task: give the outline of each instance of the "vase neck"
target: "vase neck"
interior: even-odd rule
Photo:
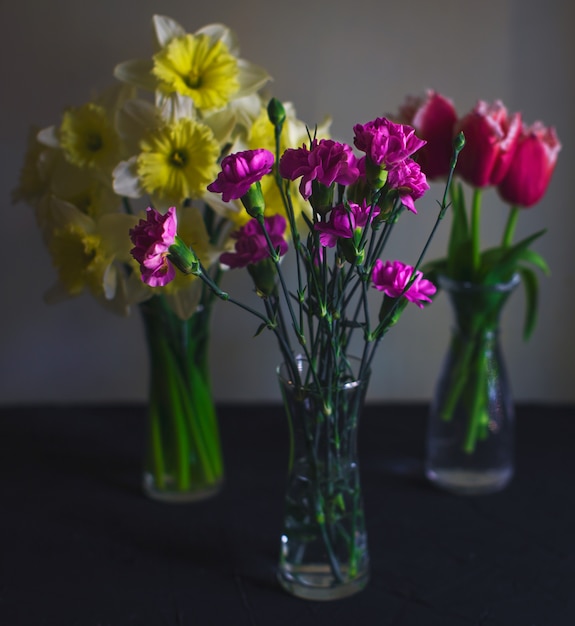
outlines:
[[[472,339],[478,336],[494,340],[498,338],[501,313],[508,299],[520,280],[518,275],[514,275],[512,279],[505,283],[487,284],[473,283],[462,281],[455,281],[443,276],[439,277],[439,286],[446,291],[453,309],[455,332]]]

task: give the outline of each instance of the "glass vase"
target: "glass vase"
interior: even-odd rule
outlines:
[[[454,324],[449,349],[444,361],[430,410],[426,443],[426,474],[429,480],[439,487],[457,494],[468,495],[492,493],[503,489],[512,478],[514,470],[514,406],[500,342],[500,315],[508,298],[520,279],[516,274],[509,282],[490,285],[459,282],[440,276],[438,285],[448,293],[454,314]]]
[[[363,589],[369,579],[369,560],[357,449],[358,425],[368,383],[368,375],[358,379],[352,374],[347,381],[330,388],[319,388],[316,384],[296,383],[292,370],[285,363],[277,370],[290,432],[291,443],[278,575],[281,586],[295,596],[313,600],[330,600],[346,597]],[[306,360],[298,358],[296,362],[300,381],[309,380]]]
[[[169,502],[187,502],[200,500],[215,495],[221,489],[224,473],[217,418],[211,388],[208,361],[210,309],[200,307],[188,320],[182,320],[170,309],[163,296],[155,296],[140,305],[149,353],[149,399],[143,486],[145,493],[153,499]]]

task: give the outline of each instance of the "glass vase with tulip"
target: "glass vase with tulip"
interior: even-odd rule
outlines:
[[[429,263],[426,268],[439,287],[448,294],[453,311],[452,335],[430,410],[427,439],[426,474],[434,484],[456,493],[481,494],[500,490],[508,484],[514,472],[513,451],[514,406],[500,339],[500,318],[507,300],[520,282],[524,287],[526,306],[524,337],[528,339],[534,328],[537,316],[538,288],[537,270],[548,273],[546,261],[530,247],[545,231],[541,230],[519,241],[513,241],[520,213],[541,201],[549,184],[561,146],[554,130],[538,122],[530,126],[524,124],[520,113],[510,114],[500,100],[490,105],[482,100],[468,113],[460,118],[451,101],[431,90],[421,99],[409,98],[400,110],[400,118],[412,123],[428,142],[421,150],[421,165],[430,178],[443,178],[449,173],[448,145],[454,135],[463,131],[467,143],[459,158],[450,190],[452,224],[446,257]],[[481,247],[482,201],[484,189],[495,188],[500,198],[508,207],[508,216],[499,244],[486,249]]]

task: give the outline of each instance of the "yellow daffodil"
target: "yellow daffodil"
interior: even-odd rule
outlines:
[[[77,107],[70,107],[64,111],[60,126],[46,128],[38,134],[39,141],[49,147],[60,149],[68,162],[81,169],[94,170],[108,178],[117,162],[126,155],[116,128],[116,115],[123,103],[133,95],[133,89],[125,85],[116,85],[104,92],[94,100]]]
[[[185,199],[199,197],[204,193],[206,187],[217,175],[217,162],[220,152],[220,147],[207,126],[189,119],[183,119],[172,124],[161,127],[141,142],[141,151],[137,158],[136,165],[137,174],[143,189],[148,194],[168,203],[181,204]]]
[[[69,162],[79,167],[98,168],[104,170],[111,169],[115,164],[115,159],[119,145],[119,140],[110,121],[107,117],[105,109],[94,103],[87,103],[81,106],[67,109],[64,113],[58,133],[61,148]]]
[[[207,110],[220,108],[226,105],[239,88],[237,59],[231,55],[224,42],[211,40],[207,35],[188,35],[173,39],[153,57],[154,66],[152,71],[158,80],[158,89],[167,95],[176,92],[190,97],[199,109]]]
[[[103,180],[100,176],[95,176],[92,171],[81,169],[68,162],[59,148],[48,147],[37,140],[38,130],[33,128],[30,132],[27,149],[17,188],[12,193],[13,202],[25,201],[35,208],[39,225],[45,236],[49,233],[50,224],[45,219],[45,209],[50,203],[49,199],[53,196],[72,204],[89,216],[94,217],[106,213],[119,211],[122,201]]]
[[[157,51],[150,60],[133,60],[121,63],[114,69],[114,76],[124,82],[160,94],[159,105],[164,98],[172,98],[179,94],[191,99],[200,113],[224,108],[230,101],[256,93],[270,78],[265,70],[239,57],[236,35],[228,28],[220,24],[210,24],[192,34],[187,33],[179,23],[169,17],[156,15],[153,20]]]
[[[128,234],[129,229],[135,225],[136,217],[124,214],[106,214],[95,220],[84,214],[77,207],[53,197],[49,212],[52,222],[51,235],[47,243],[59,280],[56,286],[49,291],[46,297],[48,301],[55,301],[67,296],[76,296],[87,290],[100,301],[120,312],[127,312],[128,305],[123,284],[123,266],[117,263],[127,264],[131,262],[129,252],[131,245]]]

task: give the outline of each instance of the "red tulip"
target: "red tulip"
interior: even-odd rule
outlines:
[[[521,129],[521,116],[519,112],[509,116],[503,104],[498,100],[491,106],[483,101],[479,101],[475,108],[455,124],[454,135],[463,130],[465,137],[465,146],[459,155],[456,171],[464,180],[473,186],[479,188],[499,184],[507,172],[514,154]]]
[[[408,97],[405,103],[400,107],[399,114],[402,122],[415,128],[417,136],[428,142],[417,153],[417,161],[427,178],[431,180],[448,176],[453,149],[453,129],[458,117],[451,100],[432,90],[427,90],[425,97]]]
[[[561,146],[554,128],[547,128],[540,122],[536,122],[530,127],[523,127],[513,159],[505,176],[498,188],[499,194],[505,201],[514,206],[530,207],[538,202],[544,195],[553,173]]]

